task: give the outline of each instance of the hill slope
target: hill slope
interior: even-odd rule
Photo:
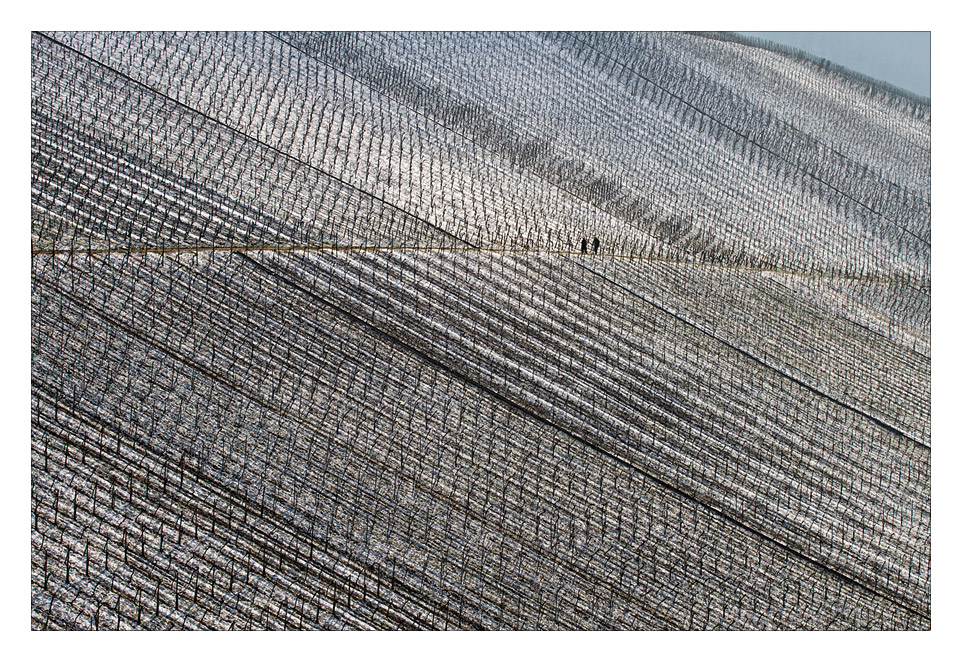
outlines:
[[[33,44],[33,626],[37,628],[928,628],[930,604],[930,222],[928,105],[815,62],[721,36],[676,34],[230,34],[34,33]]]

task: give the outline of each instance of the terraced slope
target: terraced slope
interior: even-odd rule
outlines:
[[[35,33],[33,37],[33,624],[34,628],[595,628],[926,629],[930,621],[929,105],[797,56],[714,34],[163,34]],[[601,250],[581,254],[581,240],[596,238]]]

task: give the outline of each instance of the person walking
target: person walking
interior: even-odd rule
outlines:
[[[597,254],[600,246],[600,242],[598,238],[594,237],[592,245],[593,251],[596,255]]]
[[[582,254],[586,254],[587,252],[588,243],[586,238],[583,238],[581,244],[581,250]]]

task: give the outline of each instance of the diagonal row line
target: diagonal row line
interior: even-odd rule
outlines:
[[[923,619],[929,617],[916,607],[908,605],[893,596],[883,594],[863,584],[839,570],[833,568],[754,528],[723,511],[703,502],[675,486],[605,449],[590,442],[586,439],[552,421],[464,374],[454,368],[414,347],[375,325],[328,301],[301,285],[273,271],[245,254],[239,254],[242,258],[267,275],[284,283],[308,297],[336,311],[379,336],[417,356],[422,360],[485,393],[513,409],[590,447],[616,463],[640,474],[666,489],[697,504],[713,514],[786,552],[814,566],[845,583],[853,585],[879,598],[890,602]]]
[[[472,246],[471,243],[381,197],[371,193],[312,164],[246,133],[196,109],[191,106],[152,87],[105,63],[99,61],[69,45],[41,32],[36,32],[36,34],[90,62],[109,71],[127,81],[174,104],[219,126],[242,138],[270,151],[277,153],[304,167],[319,173],[326,177],[419,221],[440,233],[450,237],[456,241]]]
[[[827,181],[808,171],[785,156],[765,146],[685,99],[609,54],[600,50],[574,33],[568,33],[572,38],[611,62],[631,73],[675,99],[687,107],[723,127],[735,135],[775,158],[795,168],[804,175],[820,183],[839,195],[851,201],[860,207],[875,215],[930,247],[930,242],[911,231],[860,200],[844,192]],[[799,130],[791,127],[795,131]]]

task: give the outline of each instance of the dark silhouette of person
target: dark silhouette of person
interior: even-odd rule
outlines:
[[[581,252],[586,255],[587,251],[588,243],[586,238],[583,238],[581,244]]]
[[[595,237],[592,244],[593,252],[596,253],[598,252],[600,246],[600,242],[598,238],[596,237]]]

